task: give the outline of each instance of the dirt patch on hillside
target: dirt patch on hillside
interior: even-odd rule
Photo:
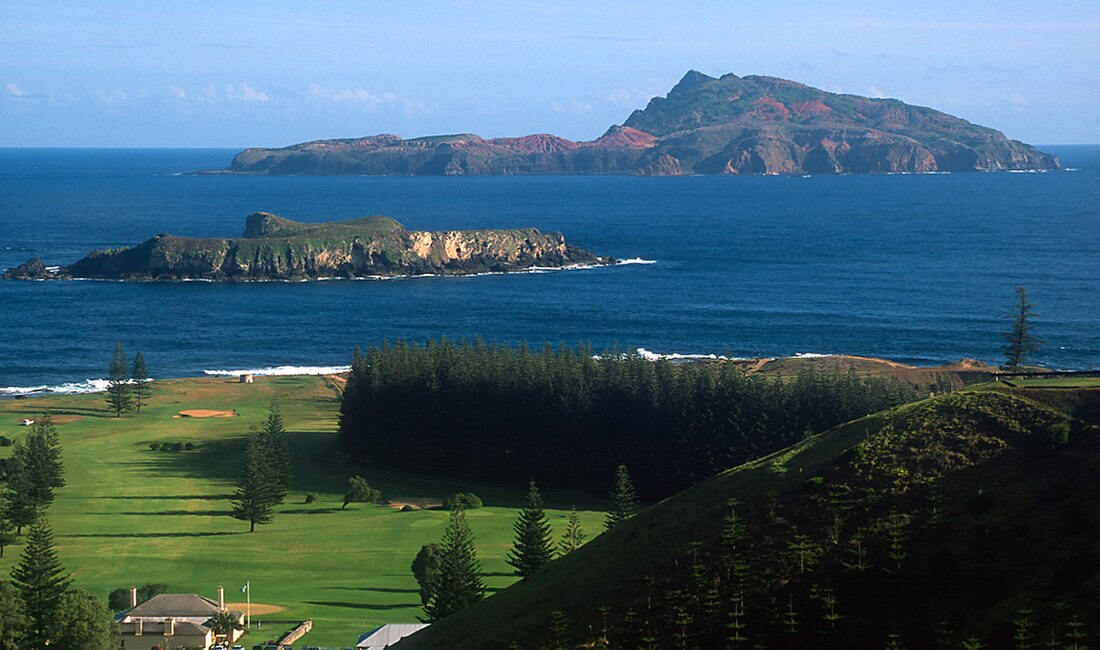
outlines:
[[[286,607],[271,604],[251,603],[251,616],[267,615],[286,611]],[[244,613],[248,611],[248,603],[226,603],[226,608],[235,611]]]
[[[237,415],[235,410],[226,411],[199,409],[191,409],[179,411],[179,415],[183,417],[202,418],[208,418],[215,417],[219,418],[236,417]]]
[[[845,355],[793,357],[772,359],[756,366],[753,371],[772,376],[795,376],[802,370],[810,368],[820,371],[835,371],[846,372],[851,370],[862,376],[891,377],[914,386],[925,388],[942,383],[949,383],[956,387],[989,380],[992,368],[982,362],[971,359],[961,359],[950,364],[929,367],[913,366],[884,359]]]

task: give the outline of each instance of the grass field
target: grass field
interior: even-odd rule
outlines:
[[[352,647],[359,635],[385,623],[415,622],[421,612],[416,583],[408,567],[420,546],[440,539],[448,514],[441,511],[400,512],[380,505],[354,504],[340,511],[346,477],[358,472],[387,497],[436,499],[457,491],[472,491],[482,497],[487,507],[467,513],[491,593],[515,581],[505,560],[510,548],[516,511],[527,488],[440,480],[373,469],[355,470],[346,466],[334,448],[338,401],[335,385],[321,377],[259,378],[251,385],[220,378],[156,381],[152,403],[139,415],[111,418],[102,395],[59,396],[0,401],[0,435],[18,439],[26,430],[18,421],[49,412],[59,421],[67,481],[48,513],[62,562],[79,586],[105,598],[111,589],[154,582],[165,583],[174,591],[215,597],[217,585],[224,584],[228,601],[244,601],[240,587],[250,581],[253,601],[288,608],[269,617],[280,620],[314,619],[314,629],[300,644]],[[261,423],[272,397],[277,397],[288,429],[295,464],[293,489],[272,523],[249,535],[247,523],[230,517],[230,502],[249,425]],[[569,506],[576,505],[589,540],[602,529],[602,501],[587,495],[544,492],[556,536],[563,529]],[[246,645],[274,637],[290,626],[269,622],[248,635]],[[174,416],[185,409],[236,410],[238,417],[191,418]],[[192,451],[150,451],[150,442],[194,442]],[[0,577],[5,578],[23,548],[18,542],[0,560]],[[304,504],[307,491],[319,495],[316,503]],[[10,448],[0,448],[0,457],[10,455]]]

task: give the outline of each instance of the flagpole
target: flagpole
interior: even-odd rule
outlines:
[[[251,618],[250,614],[251,608],[251,596],[250,581],[246,581],[246,628],[250,630],[250,622]]]

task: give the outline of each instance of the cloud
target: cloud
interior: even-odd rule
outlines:
[[[15,98],[21,99],[31,96],[27,93],[16,84],[14,83],[10,82],[6,84],[6,89],[9,95]]]
[[[226,97],[231,101],[235,101],[258,102],[263,103],[269,101],[269,97],[266,93],[255,88],[244,82],[235,86],[232,84],[226,84]]]
[[[884,98],[885,96],[882,90],[873,85],[867,87],[866,96],[873,98]]]
[[[309,97],[338,103],[343,102],[378,105],[385,101],[394,101],[397,97],[388,92],[381,96],[377,96],[361,88],[332,88],[311,82],[309,86]]]
[[[179,86],[175,85],[169,86],[169,91],[172,95],[175,98],[182,101],[187,99],[188,95],[184,89]]]

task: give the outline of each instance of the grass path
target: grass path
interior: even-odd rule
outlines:
[[[270,616],[279,620],[313,618],[315,627],[303,642],[323,646],[352,646],[359,635],[385,623],[415,622],[421,612],[417,587],[408,567],[420,546],[440,539],[448,514],[440,511],[401,512],[382,506],[356,504],[340,510],[348,470],[333,450],[338,404],[332,383],[320,377],[259,378],[251,386],[220,378],[157,381],[151,405],[140,414],[118,419],[109,417],[102,395],[62,396],[0,401],[0,434],[14,439],[26,432],[18,420],[48,412],[59,417],[67,481],[49,512],[61,560],[78,585],[104,597],[114,588],[153,582],[166,583],[173,591],[198,593],[214,598],[218,584],[224,584],[228,601],[244,600],[239,588],[249,580],[254,601],[286,607],[286,611]],[[248,426],[262,422],[272,398],[277,396],[290,436],[295,466],[295,486],[273,522],[248,535],[247,524],[229,517],[229,503]],[[505,558],[512,542],[512,526],[526,487],[482,485],[375,470],[357,471],[385,495],[434,499],[456,491],[473,491],[483,498],[487,507],[467,513],[490,591],[514,582]],[[545,494],[556,535],[563,530],[569,507],[576,503],[589,539],[602,529],[601,502],[584,495],[550,492]],[[234,410],[240,415],[232,418],[173,418],[184,409]],[[247,636],[249,645],[275,636],[286,627],[272,622]],[[195,443],[195,450],[176,452],[150,451],[150,442]],[[5,578],[21,552],[21,543],[8,548],[0,563],[0,576]],[[304,504],[307,491],[318,494],[317,502]],[[0,457],[10,455],[10,448],[0,448]]]

